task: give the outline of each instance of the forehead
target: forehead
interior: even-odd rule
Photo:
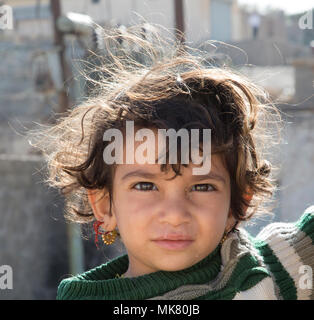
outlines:
[[[114,174],[115,178],[121,179],[131,171],[136,171],[149,172],[148,176],[162,177],[167,179],[169,175],[173,177],[175,172],[173,167],[169,162],[170,158],[174,159],[176,164],[176,169],[179,169],[177,164],[181,163],[180,170],[180,174],[184,173],[185,176],[198,175],[204,175],[209,173],[213,175],[216,173],[223,177],[224,182],[228,180],[229,174],[224,165],[223,157],[216,153],[212,153],[211,144],[211,135],[204,132],[199,133],[200,129],[194,136],[192,132],[187,133],[188,130],[179,132],[172,129],[171,139],[165,131],[170,130],[161,128],[136,126],[133,121],[127,121],[123,136],[118,145],[122,147],[122,158],[120,155],[118,164],[113,165],[115,166]],[[211,158],[203,157],[203,147],[206,154],[211,154]],[[159,135],[161,129],[165,132]],[[159,163],[159,159],[165,160]],[[168,139],[164,137],[167,135]]]
[[[211,134],[210,129],[191,129],[195,132],[190,131],[186,128],[182,128],[178,130],[171,128],[166,129],[153,127],[142,127],[134,125],[133,121],[126,121],[129,123],[122,129],[123,143],[122,149],[123,151],[123,163],[131,163],[126,160],[126,155],[130,152],[135,155],[133,163],[137,163],[137,159],[139,159],[139,164],[143,164],[149,158],[148,163],[157,163],[158,156],[161,157],[165,157],[165,152],[175,152],[175,157],[179,155],[186,158],[192,152],[202,157],[203,151],[203,147],[208,146],[205,150],[211,151]]]

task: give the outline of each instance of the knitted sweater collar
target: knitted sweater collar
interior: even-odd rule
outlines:
[[[259,252],[255,247],[253,238],[243,229],[239,229],[239,231],[229,234],[223,245],[219,244],[213,252],[196,264],[183,270],[171,272],[167,271],[159,271],[145,275],[132,278],[116,278],[116,274],[124,274],[128,268],[129,261],[127,255],[123,255],[82,274],[62,281],[59,285],[57,299],[81,299],[125,300],[166,299],[173,300],[184,299],[188,300],[199,299],[233,299],[236,293],[251,288],[266,277],[271,277]]]
[[[170,272],[168,271],[159,271],[149,274],[132,278],[116,278],[117,274],[123,274],[127,270],[129,262],[127,254],[118,257],[98,267],[72,278],[71,282],[62,282],[60,285],[66,286],[62,288],[59,286],[58,292],[63,292],[62,297],[57,297],[57,299],[78,299],[129,300],[141,300],[163,295],[163,294],[183,285],[196,284],[201,284],[215,279],[220,271],[221,263],[221,257],[220,253],[221,245],[218,245],[215,250],[202,260],[196,264],[183,270]]]

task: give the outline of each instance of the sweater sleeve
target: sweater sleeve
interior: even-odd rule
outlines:
[[[258,234],[255,239],[255,243],[260,252],[263,257],[264,262],[269,270],[274,280],[276,287],[276,294],[279,299],[310,300],[314,300],[313,280],[314,260],[314,205],[307,208],[299,219],[299,220],[293,223],[271,223]]]

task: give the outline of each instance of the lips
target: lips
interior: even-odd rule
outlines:
[[[190,237],[185,235],[172,234],[168,234],[168,235],[163,236],[153,240],[155,244],[162,248],[170,250],[177,250],[184,249],[191,245],[194,240]]]
[[[166,235],[159,237],[153,240],[156,241],[164,240],[166,241],[170,240],[175,241],[192,241],[193,239],[189,236],[181,234],[166,234]]]
[[[165,249],[174,250],[184,249],[191,245],[193,241],[194,240],[155,240],[154,243],[160,247]]]

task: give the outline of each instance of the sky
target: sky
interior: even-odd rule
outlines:
[[[247,4],[251,6],[252,6],[256,5],[259,9],[263,10],[269,6],[273,8],[278,8],[283,9],[286,13],[291,14],[303,12],[308,10],[314,7],[314,1],[312,0],[258,0],[238,0],[239,5],[240,4]]]

